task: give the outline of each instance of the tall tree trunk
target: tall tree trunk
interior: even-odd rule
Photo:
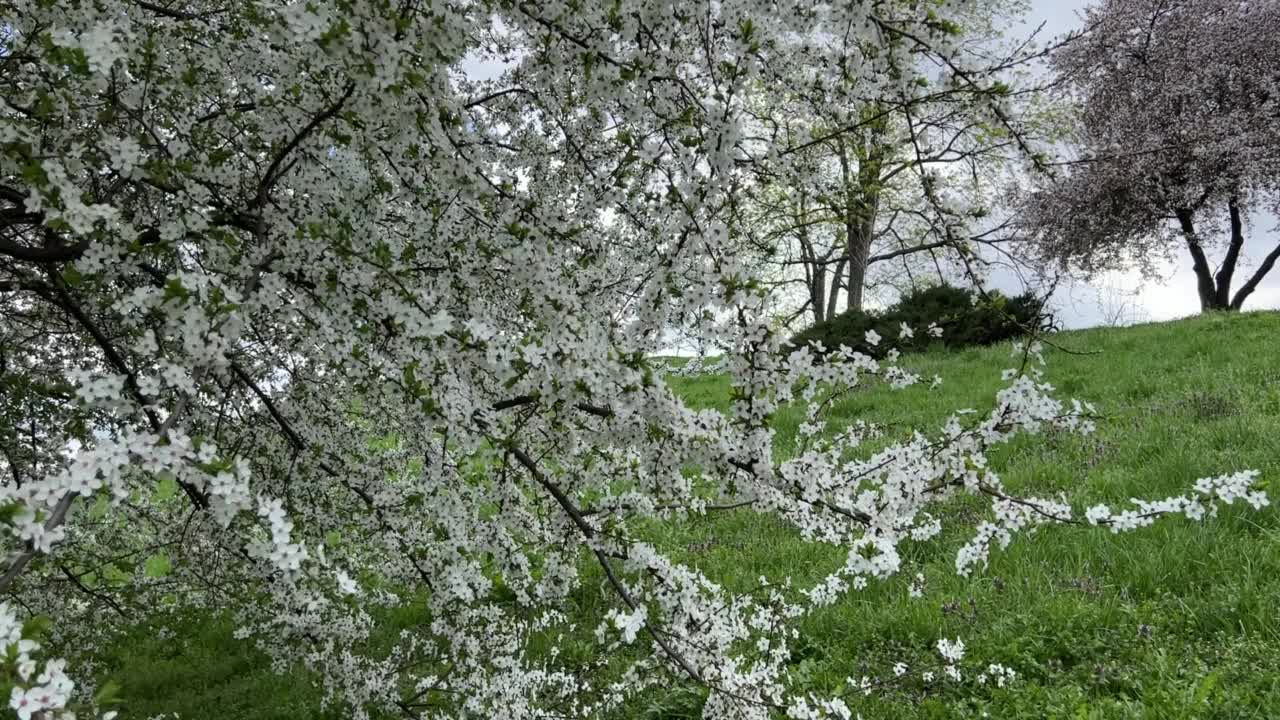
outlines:
[[[826,286],[826,271],[822,264],[811,252],[806,250],[803,259],[806,275],[805,279],[809,297],[809,310],[812,316],[813,323],[820,323],[825,320]]]
[[[799,199],[799,213],[796,220],[799,227],[798,238],[801,248],[802,264],[805,270],[809,297],[810,310],[814,323],[821,323],[829,316],[827,312],[826,281],[827,273],[826,258],[819,258],[811,240],[807,215],[808,207],[806,194],[802,192]]]
[[[810,298],[812,306],[811,310],[815,324],[823,322],[826,318],[826,270],[820,265],[815,265],[814,273],[810,286]]]
[[[1236,197],[1231,197],[1228,202],[1228,206],[1230,218],[1230,241],[1227,253],[1220,268],[1215,277],[1216,288],[1215,305],[1220,308],[1227,308],[1232,305],[1230,291],[1234,274],[1244,241],[1243,235],[1241,214]]]
[[[849,259],[848,272],[847,310],[861,310],[863,307],[868,261],[870,255],[871,235],[868,231],[869,224],[864,218],[852,215],[846,216],[846,230],[847,234],[846,251]]]
[[[863,308],[866,279],[880,197],[880,178],[885,150],[882,138],[882,127],[872,126],[870,134],[860,147],[855,149],[858,164],[856,170],[852,166],[848,144],[842,139],[838,147],[843,187],[843,213],[847,264],[847,310],[859,310]]]
[[[1186,244],[1193,260],[1193,267],[1197,280],[1197,286],[1202,312],[1219,309],[1224,309],[1228,306],[1219,304],[1216,283],[1194,226],[1193,215],[1191,211],[1186,209],[1179,209],[1175,213],[1181,227]]]
[[[811,310],[815,323],[821,323],[829,317],[826,306],[827,302],[827,271],[823,262],[814,255],[812,255],[813,260],[812,265],[813,269],[809,282]]]
[[[839,311],[840,290],[842,286],[841,279],[844,273],[844,269],[847,263],[843,256],[836,263],[832,276],[831,285],[828,292],[827,318],[833,318]]]

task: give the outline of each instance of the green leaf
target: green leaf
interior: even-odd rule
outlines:
[[[23,638],[31,639],[45,635],[54,624],[51,617],[44,615],[35,615],[24,622],[21,634]]]
[[[94,704],[99,706],[117,704],[121,702],[120,693],[121,688],[120,684],[113,680],[108,680],[100,685],[93,697]]]
[[[22,167],[22,176],[25,181],[30,184],[39,187],[45,186],[48,182],[48,177],[40,160],[30,160]]]
[[[176,278],[169,278],[164,287],[164,294],[163,298],[165,302],[175,299],[184,299],[188,297],[190,293],[182,284],[180,280]]]
[[[169,575],[172,569],[171,561],[167,555],[158,553],[147,558],[144,565],[144,572],[147,577],[156,578],[160,578]]]
[[[75,288],[82,284],[83,280],[83,275],[76,269],[74,265],[69,265],[62,273],[62,278],[69,287]]]
[[[0,524],[11,524],[15,516],[26,507],[21,503],[15,502],[11,502],[0,506]]]
[[[158,474],[158,480],[155,491],[153,494],[153,500],[157,502],[163,502],[176,496],[178,492],[179,488],[176,478],[171,472],[163,471]]]
[[[1198,705],[1207,702],[1212,696],[1219,679],[1219,672],[1212,672],[1203,678],[1196,688],[1194,695],[1193,705]]]
[[[96,520],[100,519],[106,516],[110,509],[110,501],[107,495],[99,495],[89,510],[89,515],[91,519]]]

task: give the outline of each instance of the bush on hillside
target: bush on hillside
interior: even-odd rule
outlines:
[[[850,310],[822,323],[816,324],[792,337],[790,342],[797,348],[816,340],[829,350],[844,345],[874,357],[881,357],[891,348],[907,351],[922,351],[935,344],[955,348],[977,345],[988,345],[1018,337],[1030,331],[1052,329],[1054,322],[1042,299],[1029,291],[1010,298],[995,290],[983,296],[973,290],[949,285],[938,285],[910,291],[895,304],[881,312]],[[868,343],[865,336],[872,329],[883,339],[876,346]],[[943,329],[940,337],[934,337],[926,331],[932,323]],[[901,326],[905,323],[912,331],[912,338],[902,338]]]

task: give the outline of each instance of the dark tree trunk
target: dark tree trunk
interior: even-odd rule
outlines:
[[[1206,257],[1195,230],[1192,211],[1184,209],[1175,211],[1193,261],[1193,268],[1196,274],[1202,311],[1220,310],[1238,311],[1280,259],[1280,245],[1273,249],[1264,259],[1257,269],[1233,296],[1231,292],[1231,286],[1244,242],[1242,217],[1237,198],[1231,197],[1228,203],[1230,219],[1230,238],[1227,252],[1217,274],[1211,274]]]
[[[868,222],[859,215],[851,213],[846,219],[846,231],[847,235],[846,250],[849,259],[848,274],[847,309],[852,310],[859,310],[863,309],[864,291],[871,243]]]
[[[1181,227],[1186,244],[1193,260],[1193,267],[1197,280],[1197,286],[1202,312],[1220,309],[1227,309],[1227,305],[1218,303],[1218,294],[1215,279],[1194,226],[1193,215],[1190,210],[1182,209],[1176,211],[1176,215]]]
[[[873,126],[873,131],[860,147],[855,147],[858,164],[856,169],[851,167],[848,145],[842,140],[839,147],[842,180],[844,187],[844,202],[843,213],[846,239],[847,275],[847,310],[859,310],[863,308],[865,286],[880,199],[881,174],[885,152],[879,126]]]
[[[797,223],[799,227],[798,236],[809,295],[809,304],[814,323],[821,323],[829,316],[827,312],[826,287],[827,277],[826,258],[819,258],[810,237],[807,210],[806,196],[802,193],[799,202],[799,212]]]
[[[1239,208],[1236,198],[1232,197],[1228,203],[1230,218],[1230,240],[1227,253],[1215,278],[1216,287],[1215,306],[1219,308],[1227,308],[1232,305],[1230,293],[1233,278],[1243,243],[1242,222]]]
[[[838,305],[842,284],[841,280],[844,275],[844,269],[846,265],[845,257],[841,257],[837,262],[831,277],[831,285],[828,292],[826,317],[830,318],[834,317],[839,311]]]
[[[826,319],[826,271],[820,266],[816,266],[810,286],[810,299],[812,306],[811,310],[815,324],[820,323]]]
[[[1262,280],[1274,267],[1280,257],[1280,245],[1277,245],[1265,258],[1253,275],[1237,292],[1230,305],[1230,309],[1239,310],[1248,296],[1254,292]]]

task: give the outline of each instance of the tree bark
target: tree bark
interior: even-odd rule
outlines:
[[[1226,308],[1217,303],[1217,289],[1214,278],[1206,257],[1195,230],[1192,211],[1184,209],[1179,209],[1175,213],[1181,227],[1186,244],[1193,260],[1193,269],[1196,275],[1198,292],[1201,304],[1201,311],[1206,311]]]
[[[826,309],[826,281],[827,271],[825,262],[819,259],[810,237],[807,212],[808,208],[806,195],[802,192],[799,199],[799,213],[797,219],[799,240],[803,265],[806,275],[806,282],[809,292],[810,310],[815,324],[823,322],[827,316]]]
[[[838,312],[839,293],[842,286],[841,282],[846,264],[845,258],[841,257],[837,262],[832,275],[831,285],[828,291],[826,318],[833,318]]]
[[[1221,266],[1216,274],[1211,274],[1206,257],[1195,230],[1192,211],[1184,209],[1175,212],[1193,260],[1193,268],[1196,274],[1202,312],[1214,310],[1239,311],[1246,300],[1255,290],[1280,259],[1280,245],[1273,249],[1250,277],[1233,296],[1231,292],[1231,286],[1244,243],[1242,214],[1236,197],[1231,197],[1228,202],[1230,221],[1230,239],[1226,255]]]
[[[1237,292],[1230,305],[1230,310],[1240,310],[1245,300],[1257,287],[1265,276],[1272,270],[1280,256],[1280,245],[1277,245],[1266,257],[1263,262],[1247,282]]]
[[[856,151],[858,164],[856,170],[851,167],[848,145],[842,140],[839,149],[844,198],[843,212],[846,240],[846,254],[848,261],[847,299],[846,308],[850,310],[862,310],[864,302],[864,293],[880,198],[880,178],[885,152],[880,129],[874,126],[870,135]]]
[[[1220,308],[1226,308],[1233,305],[1230,292],[1234,274],[1244,241],[1243,235],[1241,214],[1236,197],[1231,197],[1228,202],[1228,206],[1230,218],[1230,241],[1227,253],[1215,277],[1216,288],[1215,305]]]
[[[856,214],[852,214],[846,219],[847,235],[846,249],[849,260],[848,273],[847,310],[863,310],[864,294],[872,240],[871,232],[875,218],[865,218],[865,208]]]
[[[810,294],[811,310],[815,323],[822,323],[828,316],[826,309],[826,281],[827,271],[824,263],[820,262],[810,246],[808,253],[811,259],[812,270],[808,279]]]
[[[816,266],[812,280],[810,297],[812,305],[811,309],[815,323],[822,323],[826,318],[826,271],[820,266]]]

